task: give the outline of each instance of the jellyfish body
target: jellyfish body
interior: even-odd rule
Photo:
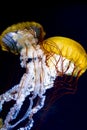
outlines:
[[[73,77],[78,77],[80,76],[86,71],[87,67],[87,57],[86,53],[84,49],[80,44],[73,40],[68,38],[62,37],[57,37],[59,36],[49,38],[45,40],[44,39],[45,31],[44,33],[43,27],[39,24],[35,22],[23,22],[25,23],[20,23],[16,25],[14,25],[6,29],[2,34],[0,38],[2,50],[9,51],[10,51],[15,54],[20,54],[20,64],[22,68],[26,68],[25,72],[20,80],[19,84],[16,85],[6,92],[0,95],[0,109],[2,112],[3,108],[3,104],[12,100],[16,101],[15,102],[14,106],[12,107],[8,113],[1,129],[2,130],[7,130],[12,129],[18,125],[18,124],[27,119],[29,119],[26,125],[18,129],[19,130],[29,130],[32,128],[34,120],[33,119],[33,115],[38,112],[41,108],[43,108],[46,96],[45,94],[47,90],[54,87],[56,78],[60,76],[61,77],[64,75],[69,75]],[[23,104],[23,103],[27,96],[29,96],[29,107],[23,117],[18,121],[14,124],[11,124],[11,120],[12,121],[17,118]],[[37,102],[35,103],[34,101],[37,97]],[[78,59],[81,58],[81,61]]]
[[[74,72],[74,76],[76,75],[77,77],[77,72],[79,72],[79,76],[81,75],[86,71],[87,67],[87,56],[86,52],[83,47],[82,47],[80,43],[76,42],[76,41],[66,37],[56,36],[54,37],[49,38],[45,40],[44,40],[42,45],[45,50],[49,52],[51,52],[58,55],[62,56],[63,58],[68,60],[72,62],[76,68],[75,68]]]

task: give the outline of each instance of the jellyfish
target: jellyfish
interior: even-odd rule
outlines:
[[[48,37],[50,38],[45,39],[45,32],[42,25],[36,22],[30,21],[32,22],[24,22],[15,24],[9,27],[4,31],[2,33],[0,37],[0,42],[2,50],[5,51],[11,52],[16,55],[20,54],[19,55],[20,61],[20,67],[25,68],[25,72],[22,76],[20,80],[19,84],[14,85],[13,87],[0,95],[0,112],[2,112],[4,103],[9,102],[13,100],[15,101],[14,105],[11,107],[6,117],[0,130],[9,130],[14,128],[20,124],[22,122],[27,119],[27,123],[23,126],[19,126],[21,127],[16,130],[30,130],[33,126],[34,121],[33,117],[39,110],[43,108],[46,100],[46,91],[49,89],[56,88],[56,90],[58,89],[60,82],[63,84],[59,86],[62,88],[60,89],[65,88],[68,90],[73,91],[72,84],[74,82],[73,79],[75,77],[77,81],[80,76],[86,71],[87,67],[87,55],[85,50],[81,45],[81,44],[74,40],[66,37],[58,36]],[[28,97],[29,101],[29,106],[24,114],[21,119],[19,119],[16,123],[12,123],[17,117],[21,111],[21,109],[27,97]],[[59,81],[61,76],[62,81],[63,82]],[[67,79],[68,76],[72,78]]]

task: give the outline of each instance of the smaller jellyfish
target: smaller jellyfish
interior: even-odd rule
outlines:
[[[45,90],[43,87],[40,79],[42,74],[41,75],[42,69],[41,62],[44,60],[42,51],[39,44],[43,39],[45,35],[45,31],[43,29],[42,25],[38,23],[32,21],[30,22],[24,22],[16,24],[13,25],[9,27],[4,31],[2,33],[0,37],[0,44],[3,51],[11,52],[16,55],[19,55],[20,60],[20,64],[22,68],[25,68],[25,71],[23,75],[20,80],[19,84],[14,85],[11,89],[0,95],[0,112],[3,111],[4,103],[9,102],[12,100],[15,102],[13,106],[14,107],[11,107],[3,123],[1,130],[7,130],[15,128],[16,129],[15,127],[22,122],[27,119],[28,120],[26,125],[18,129],[30,130],[33,125],[33,115],[43,107],[45,99],[45,95],[43,95],[43,94]],[[18,116],[26,98],[29,98],[29,108],[27,108],[27,110],[24,114],[22,118],[15,123],[14,122],[14,121],[17,117]],[[37,102],[35,101],[36,99],[37,101]],[[39,87],[41,87],[42,85],[42,88]]]
[[[54,89],[52,95],[51,93],[51,98],[48,99],[48,103],[47,106],[55,100],[59,96],[61,96],[68,93],[75,93],[77,86],[77,82],[80,76],[86,71],[87,67],[87,55],[85,49],[79,43],[72,39],[60,36],[51,37],[46,39],[44,38],[45,34],[45,32],[43,28],[39,23],[33,22],[22,22],[24,23],[19,23],[10,27],[9,27],[4,31],[0,37],[0,43],[3,51],[9,51],[15,54],[15,55],[19,54],[21,68],[25,68],[25,72],[21,78],[19,84],[14,85],[11,89],[0,95],[0,111],[3,111],[3,104],[12,100],[16,101],[15,102],[13,106],[10,109],[5,119],[1,128],[1,130],[7,130],[16,128],[19,124],[27,119],[27,123],[23,126],[19,126],[21,127],[16,130],[30,130],[33,126],[34,121],[33,118],[34,114],[36,114],[40,109],[44,107],[45,102],[46,98],[46,93],[48,89]],[[29,103],[28,101],[29,106],[24,114],[21,119],[17,120],[15,124],[14,121],[18,116],[27,97],[28,97],[29,101]]]

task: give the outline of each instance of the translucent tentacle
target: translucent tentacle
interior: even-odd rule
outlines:
[[[22,77],[20,83],[21,84],[16,85],[6,92],[4,94],[0,95],[0,111],[2,111],[2,107],[4,103],[4,102],[8,102],[12,100],[17,100],[18,96],[18,94],[23,87],[25,87],[25,85],[27,85],[28,80],[29,82],[28,78],[28,74],[25,73]],[[29,94],[29,90],[30,90],[29,88],[28,92]],[[27,91],[26,94],[27,96]]]
[[[17,97],[18,85],[15,85],[13,88],[4,93],[5,94],[0,95],[0,112],[2,109],[2,105],[3,107],[4,102],[8,102],[12,100],[16,100]]]
[[[24,118],[22,118],[17,122],[13,125],[12,125],[8,128],[14,128],[15,127],[24,120],[29,116],[30,116],[32,111],[30,110],[32,110],[33,102],[33,101],[36,96],[37,95],[34,96],[30,98],[28,99],[30,99],[30,103],[29,107],[27,111],[23,117]]]
[[[37,105],[33,108],[32,109],[33,103],[33,101],[36,96],[32,96],[34,97],[28,98],[30,99],[30,103],[29,107],[27,111],[23,117],[22,119],[21,119],[13,125],[10,125],[9,128],[11,128],[11,129],[15,127],[20,123],[26,119],[27,118],[29,118],[29,120],[25,127],[23,127],[17,130],[30,130],[33,125],[34,121],[32,117],[34,116],[32,115],[38,112],[36,111],[39,111],[44,105],[45,97],[47,96],[43,96],[39,97],[39,101],[37,101]]]
[[[16,118],[20,110],[22,105],[23,105],[23,102],[25,98],[24,99],[22,98],[22,100],[20,100],[20,104],[19,101],[16,102],[16,104],[14,104],[14,106],[11,108],[6,118],[5,121],[4,121],[5,125],[4,125],[6,128],[9,128],[10,124],[9,123],[11,121]],[[18,99],[19,100],[19,99]],[[18,102],[18,103],[17,103]]]
[[[38,100],[37,105],[33,108],[32,109],[30,115],[27,114],[29,113],[25,113],[28,115],[26,116],[29,116],[29,121],[28,122],[24,128],[23,127],[18,130],[30,130],[33,126],[34,121],[32,117],[33,115],[34,114],[38,112],[44,105],[45,100],[46,96],[42,96],[40,97],[39,98],[39,102]],[[31,100],[31,102],[32,102],[32,101]]]

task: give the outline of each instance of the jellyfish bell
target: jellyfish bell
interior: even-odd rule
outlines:
[[[85,50],[82,46],[81,44],[76,41],[66,37],[58,36],[54,36],[56,37],[52,37],[47,39],[43,41],[42,46],[47,53],[53,53],[54,56],[55,54],[59,56],[62,61],[61,68],[61,74],[68,74],[68,72],[67,72],[70,66],[71,67],[70,71],[72,68],[73,72],[73,73],[70,74],[76,77],[77,76],[79,77],[80,76],[86,71],[87,67],[87,55]],[[56,58],[53,58],[53,56],[51,57],[50,55],[50,57],[47,62],[49,63],[47,64],[52,64],[55,60],[56,61]],[[50,60],[54,60],[54,61],[50,62]]]
[[[0,42],[2,49],[2,50],[14,53],[16,55],[20,54],[18,55],[20,55],[20,59],[21,63],[20,62],[21,67],[24,67],[25,69],[26,65],[26,61],[28,60],[28,55],[32,55],[31,52],[35,51],[34,46],[38,46],[37,44],[43,40],[45,35],[45,32],[42,25],[36,22],[30,21],[32,22],[24,22],[15,24],[9,27],[4,31],[2,33],[0,37]],[[31,56],[30,56],[31,58],[33,57]],[[25,64],[23,64],[24,62]]]
[[[15,54],[19,54],[21,49],[26,46],[29,46],[29,41],[27,43],[27,40],[31,40],[30,41],[30,45],[31,43],[31,42],[36,44],[37,43],[42,41],[46,33],[45,32],[42,25],[36,22],[32,21],[30,22],[24,22],[15,24],[9,27],[3,31],[0,37],[0,42],[2,49],[2,50],[7,51],[9,51]]]

